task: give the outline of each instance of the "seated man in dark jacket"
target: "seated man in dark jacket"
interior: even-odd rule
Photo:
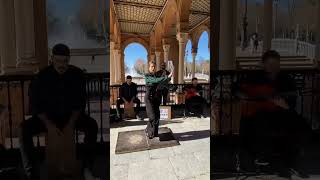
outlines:
[[[126,103],[135,103],[136,105],[135,109],[136,117],[137,119],[141,120],[140,116],[139,115],[140,105],[140,101],[137,97],[137,86],[133,81],[132,83],[132,78],[129,74],[126,79],[126,82],[122,84],[121,88],[120,86],[119,98],[117,101],[117,105],[116,107],[118,119],[122,119],[120,111],[120,105]]]
[[[96,121],[85,114],[86,98],[86,92],[84,74],[81,69],[74,66],[68,65],[70,58],[70,50],[65,44],[56,44],[52,50],[52,61],[51,65],[40,71],[32,83],[31,89],[32,117],[22,123],[20,135],[20,146],[23,164],[27,178],[34,180],[39,179],[39,174],[35,170],[36,161],[33,140],[33,136],[37,135],[43,132],[54,131],[59,134],[62,134],[71,129],[75,128],[85,133],[85,137],[84,141],[86,145],[86,156],[87,158],[85,164],[89,166],[92,162],[93,151],[97,140],[97,135],[98,127]]]
[[[202,96],[202,88],[198,83],[198,79],[194,77],[193,79],[192,77],[192,84],[187,86],[183,89],[185,93],[185,103],[187,111],[190,114],[195,114],[200,117],[203,116],[203,110],[205,106],[206,102]]]
[[[255,144],[259,146],[254,147],[255,159],[255,164],[265,165],[269,164],[268,159],[268,153],[263,154],[261,150],[264,150],[271,145],[267,143],[269,142],[271,137],[276,137],[281,146],[282,155],[288,168],[292,168],[296,165],[294,159],[300,154],[295,153],[299,150],[301,144],[308,133],[309,128],[303,118],[299,116],[295,110],[297,94],[294,80],[288,75],[280,72],[280,55],[275,51],[268,51],[263,55],[262,59],[264,67],[264,71],[254,73],[249,75],[249,77],[244,81],[240,83],[241,95],[242,98],[250,99],[250,101],[244,103],[242,113],[243,119],[240,126],[240,136],[245,138],[244,141],[247,144]],[[275,145],[275,141],[272,141],[272,145]],[[288,173],[287,171],[283,171],[283,173]],[[250,140],[250,142],[245,141]]]

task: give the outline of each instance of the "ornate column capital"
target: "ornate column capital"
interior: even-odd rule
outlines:
[[[115,42],[111,41],[110,42],[110,50],[114,50],[115,48]]]
[[[155,55],[158,59],[158,56],[160,59],[161,51],[155,51]]]
[[[189,22],[178,22],[176,26],[177,28],[177,32],[187,32],[189,29]]]
[[[162,44],[164,45],[173,43],[172,42],[172,38],[166,37],[162,39]]]
[[[163,50],[165,53],[169,52],[170,48],[170,44],[164,44],[163,46]]]
[[[114,53],[118,55],[120,52],[120,50],[115,48],[114,50],[113,48]]]
[[[179,41],[179,44],[186,44],[188,40],[189,36],[189,34],[184,32],[179,32],[178,34],[177,32],[176,38],[177,36],[177,40]]]

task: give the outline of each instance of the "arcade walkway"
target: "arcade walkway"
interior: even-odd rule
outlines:
[[[147,119],[143,122],[136,120],[132,120],[115,124],[111,124],[110,135],[110,159],[111,179],[124,180],[139,180],[143,179],[156,180],[161,180],[165,178],[167,180],[205,180],[210,179],[210,136],[209,131],[210,117],[205,118],[189,118],[185,119],[181,118],[176,118],[169,121],[161,121],[160,127],[169,127],[173,132],[180,142],[181,145],[165,148],[131,153],[116,155],[115,151],[118,134],[118,132],[143,129],[146,127]]]

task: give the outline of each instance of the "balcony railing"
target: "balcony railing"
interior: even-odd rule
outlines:
[[[216,71],[212,72],[211,93],[211,119],[212,121],[211,128],[213,135],[225,135],[238,134],[242,112],[241,111],[241,101],[237,100],[235,94],[232,90],[232,87],[240,80],[249,76],[254,76],[257,71],[250,71]],[[315,130],[320,128],[320,123],[319,119],[320,115],[320,70],[289,70],[284,72],[291,76],[295,81],[298,93],[296,111],[305,118],[314,131]]]
[[[167,105],[171,106],[175,105],[179,105],[184,104],[184,96],[182,88],[189,84],[173,84],[169,86],[176,86],[177,88],[178,89],[174,92],[169,92],[168,98]],[[114,85],[110,86],[110,105],[112,109],[115,109],[117,100],[119,97],[119,90],[121,86],[122,85]],[[145,97],[146,89],[145,85],[137,85],[137,89],[138,93],[137,97],[141,102],[141,107],[145,107]],[[210,103],[210,87],[209,83],[202,83],[198,85],[201,85],[203,89],[202,92],[203,96],[207,101],[207,103]]]
[[[305,56],[311,59],[315,59],[316,46],[313,44],[307,42],[301,41],[294,39],[272,39],[272,48],[277,50],[280,51],[284,51],[294,56]]]
[[[3,108],[0,117],[0,144],[4,145],[8,148],[14,149],[19,147],[18,138],[18,128],[22,121],[26,120],[27,118],[31,116],[31,109],[29,97],[30,83],[34,77],[33,75],[9,75],[7,76],[0,76],[0,103]],[[107,136],[109,124],[109,101],[109,73],[97,73],[93,74],[91,73],[86,75],[87,104],[86,111],[87,113],[96,120],[99,128],[98,135],[99,139],[98,141],[102,143],[109,141]],[[35,137],[37,146],[39,146],[46,143],[39,139],[44,137]],[[77,143],[81,143],[82,134],[79,134],[77,130],[76,139]]]

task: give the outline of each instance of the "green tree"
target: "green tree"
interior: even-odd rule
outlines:
[[[136,60],[134,67],[135,70],[139,75],[143,75],[145,73],[146,65],[144,60],[140,58]]]

